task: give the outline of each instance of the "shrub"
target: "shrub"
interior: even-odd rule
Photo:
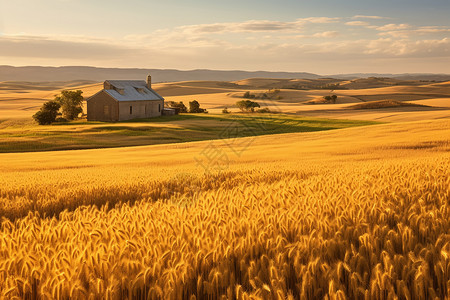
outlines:
[[[50,124],[54,122],[58,114],[58,111],[61,107],[59,103],[55,101],[46,101],[42,106],[40,110],[33,115],[33,118],[41,125],[46,125]]]
[[[201,108],[199,102],[196,100],[192,100],[194,101],[189,102],[189,113],[202,113],[206,112],[206,110]]]
[[[261,109],[259,109],[255,112],[262,113],[271,113],[270,109],[266,107]]]
[[[174,108],[175,109],[177,114],[180,113],[187,113],[187,108],[182,101],[178,102],[172,101],[167,101],[166,103],[165,101],[165,106],[170,108]]]
[[[231,113],[230,112],[227,108],[226,106],[222,111],[222,113],[227,114]]]
[[[68,120],[66,118],[62,117],[57,117],[55,120],[55,122],[68,122]]]

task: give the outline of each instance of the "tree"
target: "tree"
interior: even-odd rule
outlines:
[[[331,96],[325,96],[323,97],[325,101],[326,100],[327,103],[330,103],[332,100]]]
[[[60,95],[56,96],[54,100],[61,104],[62,113],[63,117],[69,120],[75,120],[83,110],[82,107],[84,98],[83,98],[81,90],[71,91],[63,90]]]
[[[40,110],[33,115],[33,118],[41,125],[46,125],[50,124],[55,121],[58,114],[58,110],[59,110],[61,106],[58,102],[54,101],[48,101],[43,104]]]
[[[333,104],[335,104],[337,99],[337,95],[332,95],[331,98]]]
[[[196,100],[192,100],[194,101],[189,102],[189,113],[204,113],[205,111],[205,109],[200,108],[200,105],[198,101]]]
[[[175,109],[177,113],[187,113],[187,108],[182,101],[178,102],[172,101],[168,101],[164,104],[168,107],[173,108]]]
[[[248,91],[244,93],[243,98],[250,99],[254,99],[256,96],[255,95],[250,93],[250,91]]]
[[[323,98],[326,102],[327,103],[331,103],[335,104],[337,99],[337,95],[328,96],[330,95],[326,96],[323,97]]]
[[[254,112],[255,107],[256,108],[259,108],[260,106],[258,103],[250,100],[243,100],[236,102],[236,106],[242,111],[249,111]]]

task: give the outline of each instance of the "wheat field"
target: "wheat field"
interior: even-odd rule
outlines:
[[[235,105],[247,90],[254,94],[263,93],[270,93],[270,89],[280,89],[279,97],[268,100],[257,99],[261,105],[275,111],[298,114],[310,117],[321,118],[399,122],[420,120],[450,118],[450,82],[399,81],[394,79],[380,78],[369,78],[346,81],[331,79],[308,80],[292,79],[249,78],[244,80],[228,82],[224,81],[192,81],[155,83],[152,87],[169,101],[182,101],[186,104],[195,99],[211,113],[220,113],[225,107],[234,112],[238,111]],[[53,99],[63,89],[82,90],[85,98],[93,95],[102,88],[102,84],[83,81],[55,82],[7,82],[0,82],[0,121],[7,119],[31,120],[31,116],[39,109],[43,102]],[[429,108],[413,109],[397,108],[357,111],[348,108],[353,105],[367,101],[382,101],[380,100],[405,101],[430,106]],[[308,101],[320,99],[329,94],[336,94],[338,99],[336,104],[303,105]],[[345,89],[332,91],[317,87],[332,83],[338,83]]]
[[[323,132],[287,134],[242,138],[238,154],[223,141],[208,141],[171,145],[53,152],[0,154],[0,215],[2,219],[0,234],[0,296],[6,299],[335,299],[450,299],[450,120],[435,120],[394,124],[385,124]],[[222,168],[205,171],[196,161],[211,144],[230,160]]]

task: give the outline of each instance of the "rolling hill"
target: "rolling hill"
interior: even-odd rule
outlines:
[[[155,82],[199,80],[233,81],[249,78],[293,78],[306,79],[329,78],[335,78],[343,80],[349,80],[357,78],[374,77],[382,77],[395,78],[401,80],[423,80],[446,81],[450,80],[450,74],[384,74],[368,73],[324,75],[320,75],[304,72],[279,72],[257,71],[225,70],[209,70],[205,69],[191,70],[128,68],[104,68],[84,66],[73,66],[51,67],[33,66],[17,67],[4,65],[0,67],[0,81],[33,81],[37,82],[48,81],[59,81],[82,80],[102,81],[106,79],[135,79],[144,78],[147,74],[151,73]]]

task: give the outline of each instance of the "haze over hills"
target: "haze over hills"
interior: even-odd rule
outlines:
[[[33,66],[19,67],[9,66],[0,66],[0,81],[30,81],[34,82],[57,81],[84,80],[90,80],[99,82],[108,79],[128,79],[145,78],[147,74],[151,74],[154,82],[186,81],[191,80],[202,80],[225,81],[241,80],[248,78],[295,78],[310,79],[325,78],[350,79],[372,77],[386,77],[407,80],[425,80],[446,81],[450,80],[450,74],[388,74],[366,73],[322,75],[304,72],[268,72],[270,71],[212,70],[202,69],[185,71],[172,69],[150,69],[128,68],[102,68],[82,66],[49,67]]]
[[[224,81],[239,80],[251,77],[276,78],[300,78],[315,79],[320,77],[319,75],[303,72],[294,73],[286,72],[272,72],[260,71],[252,72],[235,70],[237,71],[205,70],[201,69],[185,71],[170,69],[149,69],[127,68],[102,68],[81,66],[47,67],[34,66],[24,67],[0,66],[0,81],[58,81],[83,80],[102,81],[106,79],[144,79],[150,73],[154,82],[182,81],[195,80],[203,80]]]

